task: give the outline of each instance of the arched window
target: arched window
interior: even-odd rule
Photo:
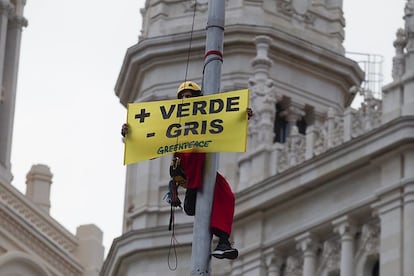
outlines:
[[[37,276],[47,276],[51,275],[43,266],[43,265],[29,255],[25,253],[21,252],[13,252],[11,253],[6,253],[0,257],[0,275],[14,275]]]
[[[372,268],[371,275],[372,276],[378,276],[380,275],[379,270],[379,260],[377,260],[373,266]]]

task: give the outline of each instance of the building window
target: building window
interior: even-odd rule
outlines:
[[[379,260],[377,260],[374,265],[372,269],[371,276],[377,276],[381,275],[379,273]]]
[[[284,110],[283,110],[281,105],[280,104],[276,104],[276,113],[274,125],[274,132],[275,136],[274,138],[274,142],[280,143],[284,143],[286,141],[288,122],[285,120],[284,116],[281,115]]]
[[[303,135],[307,134],[306,133],[307,124],[306,123],[305,117],[303,117],[298,121],[297,121],[296,125],[298,128],[299,133]]]

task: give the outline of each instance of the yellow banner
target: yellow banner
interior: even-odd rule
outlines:
[[[181,151],[206,152],[246,152],[247,128],[247,110],[249,99],[249,90],[241,90],[198,97],[164,101],[136,103],[128,104],[127,123],[129,127],[125,142],[124,164],[129,164]]]

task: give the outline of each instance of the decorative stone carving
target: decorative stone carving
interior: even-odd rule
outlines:
[[[382,111],[382,101],[373,97],[372,91],[360,89],[359,92],[364,97],[364,101],[362,102],[361,106],[355,114],[354,114],[352,122],[352,137],[356,137],[365,133],[380,125],[381,121]]]
[[[256,44],[256,57],[252,60],[252,65],[254,72],[253,76],[249,81],[249,87],[251,94],[251,106],[255,113],[249,126],[249,132],[252,131],[253,144],[263,144],[272,145],[274,136],[273,127],[275,118],[277,97],[273,80],[269,79],[269,73],[272,63],[268,56],[268,51],[271,41],[270,37],[264,36],[257,36],[254,40]]]
[[[355,256],[357,260],[360,256],[361,256],[365,254],[368,255],[375,255],[379,253],[380,237],[380,228],[379,223],[377,220],[376,222],[363,225],[361,230],[361,234],[357,252]]]
[[[339,240],[328,240],[323,243],[322,253],[321,257],[320,268],[321,269],[328,271],[328,272],[338,270],[340,266],[339,267],[340,259],[340,245]]]
[[[382,109],[382,101],[374,97],[372,92],[368,90],[364,90],[359,87],[354,89],[353,93],[360,93],[364,98],[360,108],[357,110],[352,109],[347,110],[342,114],[335,114],[333,109],[329,109],[324,120],[315,123],[307,133],[308,137],[307,142],[303,147],[301,140],[293,142],[288,139],[284,149],[282,149],[278,162],[280,166],[279,171],[282,171],[305,160],[309,159],[324,152],[333,147],[339,146],[346,141],[361,135],[381,125]],[[293,150],[300,150],[297,153],[297,162],[291,162],[287,153]],[[302,149],[306,154],[306,158],[302,159]],[[295,121],[290,117],[290,125]],[[292,143],[297,146],[292,149]],[[347,122],[345,125],[345,117]]]
[[[331,107],[328,111],[328,148],[331,148],[339,145],[343,143],[343,116],[337,116],[334,112],[332,108]]]
[[[0,202],[12,209],[35,227],[50,239],[66,250],[70,252],[74,251],[76,247],[76,243],[72,240],[66,238],[63,234],[59,233],[59,229],[52,224],[46,221],[37,213],[27,206],[22,203],[15,195],[6,189],[6,187],[0,185]]]
[[[82,269],[78,266],[74,265],[74,263],[70,263],[58,254],[57,255],[55,250],[59,251],[59,249],[51,248],[52,247],[43,241],[45,240],[40,240],[38,236],[29,231],[19,223],[16,222],[9,210],[1,208],[0,209],[0,225],[4,230],[8,232],[15,237],[22,243],[33,251],[37,255],[42,258],[52,266],[63,275],[82,275]],[[62,256],[65,253],[61,252]]]
[[[295,256],[289,256],[286,261],[286,276],[302,276],[302,264],[303,260]]]
[[[0,15],[5,15],[7,16],[12,13],[13,9],[13,6],[7,1],[0,0]]]
[[[273,248],[270,248],[264,252],[265,256],[265,260],[267,269],[267,275],[272,276],[279,276],[281,271],[281,268],[284,262],[284,258],[282,256],[278,251]]]
[[[281,152],[278,164],[278,168],[279,172],[283,171],[289,168],[305,161],[306,143],[306,137],[298,132],[298,129],[295,125],[292,129],[291,135],[286,140],[284,149]]]
[[[404,14],[405,25],[407,40],[407,51],[409,52],[414,50],[414,1],[410,0],[408,0],[405,7],[405,16]]]
[[[332,109],[329,109],[327,115],[326,119],[322,125],[316,126],[317,129],[314,147],[314,155],[318,155],[333,147],[337,146],[343,143],[343,116],[335,115]]]
[[[311,2],[310,0],[291,0],[291,4],[294,10],[297,14],[302,15],[302,16],[306,14],[309,8],[310,8]]]
[[[315,136],[313,148],[314,148],[313,151],[314,155],[318,155],[326,151],[327,147],[328,148],[327,144],[328,138],[327,140],[328,135],[328,131],[326,126],[325,124],[323,125],[316,125],[315,128]]]
[[[309,10],[311,6],[311,1],[309,0],[277,0],[276,2],[278,11],[287,16],[291,18],[293,18],[300,22],[302,22],[308,24],[313,24],[315,20],[315,16],[310,13]]]
[[[405,30],[400,28],[399,30],[398,28],[396,35],[396,39],[393,44],[395,48],[395,56],[393,57],[392,76],[394,80],[402,76],[405,72],[404,51],[405,46],[406,48],[407,42],[406,34]]]
[[[195,10],[202,13],[208,10],[208,0],[194,0],[192,1],[184,1],[183,3],[185,6],[185,11],[194,11],[194,7],[197,9]]]

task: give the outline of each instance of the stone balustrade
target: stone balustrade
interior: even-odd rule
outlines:
[[[297,127],[293,127],[290,135],[286,140],[282,147],[277,147],[276,150],[280,151],[275,154],[277,158],[277,172],[281,172],[323,153],[348,141],[364,134],[381,125],[382,105],[382,100],[373,97],[369,91],[359,91],[361,95],[364,99],[359,109],[348,108],[341,114],[334,114],[333,109],[328,110],[325,121],[316,125],[312,125],[308,126],[305,135],[299,133]]]

